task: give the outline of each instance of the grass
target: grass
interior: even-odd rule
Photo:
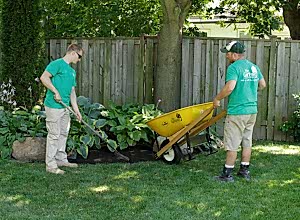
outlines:
[[[300,195],[300,165],[299,161],[300,147],[281,143],[261,143],[254,146],[251,169],[253,180],[249,182],[236,178],[234,183],[220,183],[213,180],[213,176],[219,174],[224,162],[225,152],[221,151],[216,154],[209,156],[200,155],[194,160],[176,165],[167,165],[160,161],[129,164],[118,163],[112,164],[82,165],[77,169],[68,168],[63,176],[46,173],[44,163],[20,163],[12,161],[0,161],[0,219],[78,219],[87,220],[91,219],[150,220],[164,219],[168,220],[213,219],[289,219],[293,220],[300,219]]]

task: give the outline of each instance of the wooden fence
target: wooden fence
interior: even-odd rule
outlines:
[[[144,37],[138,38],[123,38],[67,39],[52,39],[47,42],[47,53],[49,60],[58,58],[64,55],[67,45],[71,43],[77,43],[83,46],[85,52],[81,61],[74,67],[78,74],[77,85],[78,83],[77,94],[89,97],[95,102],[106,104],[110,99],[118,104],[127,102],[148,103],[153,103],[154,78],[156,73],[157,51],[157,37]],[[254,139],[273,140],[291,140],[284,133],[280,132],[278,128],[293,112],[296,106],[292,94],[300,92],[299,72],[300,68],[300,41],[280,40],[273,38],[269,40],[239,39],[246,45],[246,58],[257,64],[261,69],[267,83],[267,88],[259,93],[259,111],[254,132]],[[184,38],[182,44],[181,95],[181,107],[211,101],[224,85],[227,62],[224,54],[219,52],[222,47],[232,39],[210,38]],[[219,120],[216,127],[220,133],[223,128],[223,121]],[[223,103],[223,107],[226,108],[226,99]]]

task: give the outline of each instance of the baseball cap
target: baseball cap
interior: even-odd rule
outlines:
[[[224,48],[220,49],[221,52],[224,53],[230,52],[237,53],[241,54],[245,52],[245,47],[241,42],[237,41],[231,41],[231,42],[227,44]]]

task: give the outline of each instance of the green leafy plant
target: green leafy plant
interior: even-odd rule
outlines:
[[[109,150],[113,152],[118,148],[121,150],[125,149],[130,146],[134,146],[138,144],[150,143],[154,137],[153,133],[146,124],[147,121],[159,115],[160,111],[156,110],[153,104],[148,105],[126,104],[122,106],[118,106],[111,102],[108,109],[98,103],[91,103],[89,99],[80,95],[77,101],[84,120],[100,135],[101,139],[94,134],[90,129],[76,121],[73,121],[73,125],[71,127],[70,133],[67,144],[69,153],[75,151],[85,158],[87,157],[89,149],[94,147],[98,149],[104,146],[107,146]]]
[[[47,133],[45,123],[45,113],[40,110],[40,106],[36,106],[30,111],[25,108],[21,107],[17,108],[12,111],[8,111],[1,107],[0,112],[0,156],[2,159],[9,158],[12,152],[12,145],[15,140],[17,140],[21,142],[25,141],[25,137],[39,137],[46,136]]]
[[[280,130],[286,132],[291,133],[289,134],[293,135],[295,141],[300,142],[300,93],[298,94],[293,94],[293,96],[297,103],[297,107],[289,121],[285,121],[280,127]]]

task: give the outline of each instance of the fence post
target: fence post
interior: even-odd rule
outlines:
[[[273,140],[274,136],[274,118],[275,114],[274,109],[275,111],[275,82],[276,74],[275,76],[276,70],[276,57],[277,53],[276,36],[272,36],[271,39],[270,53],[269,72],[269,79],[267,83],[268,87],[268,102],[267,129],[267,140]]]

